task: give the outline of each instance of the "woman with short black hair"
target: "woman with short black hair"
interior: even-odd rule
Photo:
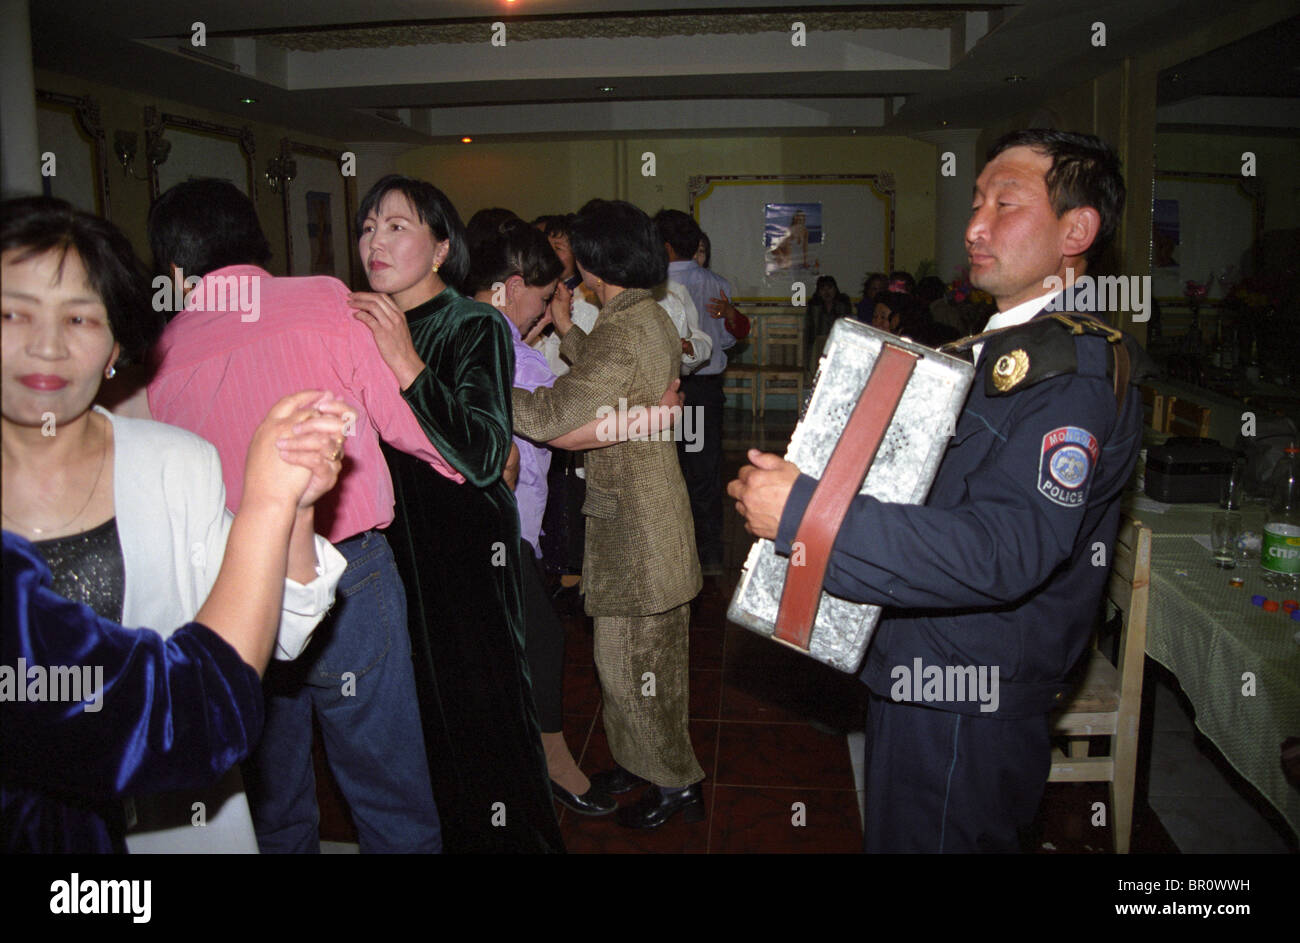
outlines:
[[[586,541],[583,580],[587,613],[595,618],[594,654],[602,689],[602,713],[615,768],[592,777],[592,787],[614,795],[650,783],[638,802],[618,810],[620,825],[655,829],[680,811],[691,822],[706,818],[700,786],[704,776],[689,738],[689,603],[702,586],[689,501],[674,442],[656,439],[623,442],[586,454]],[[659,231],[647,215],[626,202],[595,200],[584,206],[570,226],[570,239],[580,273],[603,306],[590,335],[562,315],[554,321],[572,370],[549,388],[513,391],[516,429],[543,442],[581,426],[596,409],[620,405],[651,406],[680,371],[681,337],[663,309],[655,303],[650,290],[667,277],[667,257]]]

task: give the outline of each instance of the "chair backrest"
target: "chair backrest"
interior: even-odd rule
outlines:
[[[1210,409],[1189,401],[1170,397],[1165,431],[1174,436],[1209,437],[1210,425]]]
[[[1121,677],[1121,714],[1128,706],[1135,712],[1141,709],[1139,702],[1144,665],[1150,577],[1151,529],[1126,515],[1122,519],[1113,550],[1112,568],[1107,587],[1107,597],[1122,613],[1122,625],[1116,667]]]
[[[1141,386],[1141,391],[1143,404],[1144,424],[1157,432],[1165,432],[1168,416],[1168,409],[1165,396],[1148,386]]]
[[[768,315],[764,317],[762,328],[762,349],[760,353],[760,363],[767,365],[784,365],[803,367],[805,319],[802,315]]]

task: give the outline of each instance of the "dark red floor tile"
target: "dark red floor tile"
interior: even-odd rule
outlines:
[[[797,656],[797,660],[782,664],[780,668],[748,669],[731,668],[724,671],[721,719],[775,722],[807,722],[824,728],[843,731],[861,729],[865,712],[865,689],[858,679],[802,656]]]
[[[724,644],[724,632],[714,629],[692,629],[689,634],[689,664],[692,669],[702,669],[721,670],[723,666]]]
[[[601,691],[597,672],[593,664],[589,663],[585,665],[570,663],[564,667],[564,692],[563,707],[565,715],[572,714],[590,717],[596,713],[600,705]]]
[[[593,644],[593,625],[591,620],[583,615],[561,619],[565,629],[565,664],[594,665]]]
[[[719,718],[722,692],[722,670],[693,669],[689,672],[690,682],[689,715],[692,719],[716,720]]]
[[[717,783],[728,785],[784,787],[810,787],[851,790],[855,788],[846,739],[843,735],[822,732],[804,724],[766,724],[722,721],[719,726]]]
[[[710,826],[709,853],[859,853],[862,845],[862,830],[857,794],[854,790],[786,789],[725,786],[715,786]]]

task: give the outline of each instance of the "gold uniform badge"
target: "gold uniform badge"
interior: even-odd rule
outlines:
[[[1029,367],[1029,358],[1027,353],[1022,349],[1017,348],[999,357],[993,366],[992,377],[994,385],[999,392],[1006,392],[1013,388],[1023,380],[1027,374]]]

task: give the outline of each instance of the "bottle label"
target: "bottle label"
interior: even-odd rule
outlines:
[[[1265,528],[1262,544],[1261,566],[1267,571],[1281,574],[1294,575],[1300,574],[1300,526],[1282,523],[1268,523]]]

